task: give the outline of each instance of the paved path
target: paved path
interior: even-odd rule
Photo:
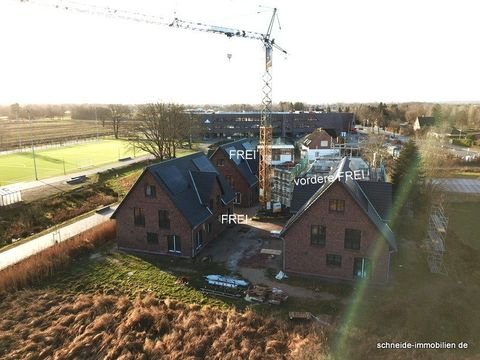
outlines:
[[[114,210],[115,209],[111,208],[106,211],[102,211],[102,214],[96,213],[71,224],[61,227],[55,227],[49,232],[32,240],[24,242],[4,251],[0,252],[0,270],[19,262],[30,256],[48,248],[58,242],[64,241],[93,227],[102,223],[109,221],[110,217]]]
[[[3,187],[7,188],[11,186],[11,187],[21,191],[43,186],[57,184],[68,180],[74,177],[84,175],[88,176],[102,172],[114,168],[118,168],[122,167],[149,159],[154,159],[153,155],[144,155],[130,160],[122,161],[117,162],[98,167],[94,167],[86,169],[73,173],[68,174],[39,180],[30,182],[25,182],[17,183]]]

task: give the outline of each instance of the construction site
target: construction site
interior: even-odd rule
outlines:
[[[254,6],[253,15],[221,18],[210,8],[175,6],[173,12],[160,7],[128,9],[121,4],[60,0],[14,0],[7,10],[35,18],[37,13],[67,22],[112,27],[94,36],[111,37],[113,45],[123,45],[139,59],[115,88],[130,87],[143,94],[142,67],[149,68],[150,61],[159,62],[151,76],[158,81],[156,90],[171,87],[171,97],[161,93],[156,97],[176,101],[86,102],[43,106],[13,103],[0,118],[9,130],[0,135],[0,144],[8,144],[8,153],[0,154],[3,173],[23,170],[21,182],[12,177],[0,189],[0,309],[0,359],[377,359],[476,359],[480,353],[480,320],[476,311],[480,288],[478,231],[480,179],[476,156],[479,144],[473,136],[428,140],[442,128],[434,123],[449,109],[443,105],[322,102],[309,104],[295,101],[304,91],[294,81],[286,88],[284,83],[290,47],[296,50],[292,14],[286,11],[286,27],[281,26],[278,7]],[[231,90],[236,98],[230,104],[210,105],[207,101],[176,103],[177,91],[221,99]],[[477,109],[461,104],[441,121],[472,123]],[[249,78],[249,73],[234,74],[241,61],[250,73],[254,67],[245,58],[261,68],[261,79],[240,84],[235,76]],[[150,40],[157,35],[162,53],[149,59],[149,50],[133,46]],[[239,97],[237,87],[245,93],[261,94],[253,106]],[[333,85],[309,88],[322,96],[336,89]],[[117,32],[123,27],[148,34],[144,38]],[[223,55],[223,66],[215,62],[215,40]],[[179,48],[191,48],[189,57],[168,42],[179,39]],[[448,152],[468,152],[466,158],[454,159]],[[99,64],[107,54],[94,47]],[[179,63],[170,67],[160,62],[163,57]],[[89,148],[87,161],[75,153]],[[304,67],[312,68],[309,57],[303,53]],[[178,88],[170,83],[168,72],[174,73]],[[189,66],[196,67],[199,77],[192,77]],[[468,150],[459,149],[461,143],[470,144]],[[77,129],[70,137],[65,129]],[[27,132],[29,126],[40,134]]]

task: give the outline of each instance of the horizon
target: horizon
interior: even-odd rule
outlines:
[[[7,104],[135,104],[157,102],[171,102],[187,104],[260,104],[265,52],[260,41],[192,31],[58,9],[17,0],[0,3],[0,31],[11,35],[4,38],[4,48],[8,50],[0,70],[3,85],[0,91],[0,102]],[[276,22],[271,36],[289,53],[285,58],[279,51],[274,51],[273,68],[273,102],[288,101],[312,104],[363,103],[480,103],[476,86],[480,81],[480,52],[474,45],[480,26],[476,20],[476,6],[468,1],[418,2],[411,0],[392,3],[369,0],[360,4],[351,0],[332,3],[289,2],[266,0],[278,8],[281,30]],[[142,0],[136,2],[103,0],[99,1],[83,0],[85,4],[135,12],[172,19],[175,15],[182,19],[260,32],[264,32],[271,18],[271,9],[260,9],[254,1],[208,0],[199,4],[189,0],[157,2]]]

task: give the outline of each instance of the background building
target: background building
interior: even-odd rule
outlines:
[[[355,118],[354,113],[320,112],[273,112],[271,118],[271,123],[273,130],[273,136],[280,137],[299,137],[312,132],[318,128],[333,129],[338,134],[345,132],[349,132],[354,128],[355,122]],[[217,113],[197,113],[193,114],[198,118],[200,125],[200,131],[202,136],[210,138],[215,137],[227,137],[232,136],[241,137],[258,136],[261,116],[261,112],[219,112]]]

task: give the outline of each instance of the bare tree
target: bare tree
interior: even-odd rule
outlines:
[[[131,145],[153,155],[160,160],[176,157],[176,149],[182,142],[189,132],[189,115],[184,112],[184,107],[176,104],[167,104],[157,103],[139,106],[136,116],[135,122],[136,124],[129,137]]]
[[[119,137],[120,125],[128,119],[131,113],[131,111],[129,107],[125,105],[114,104],[110,104],[109,108],[111,112],[111,117],[114,135],[117,140]]]

